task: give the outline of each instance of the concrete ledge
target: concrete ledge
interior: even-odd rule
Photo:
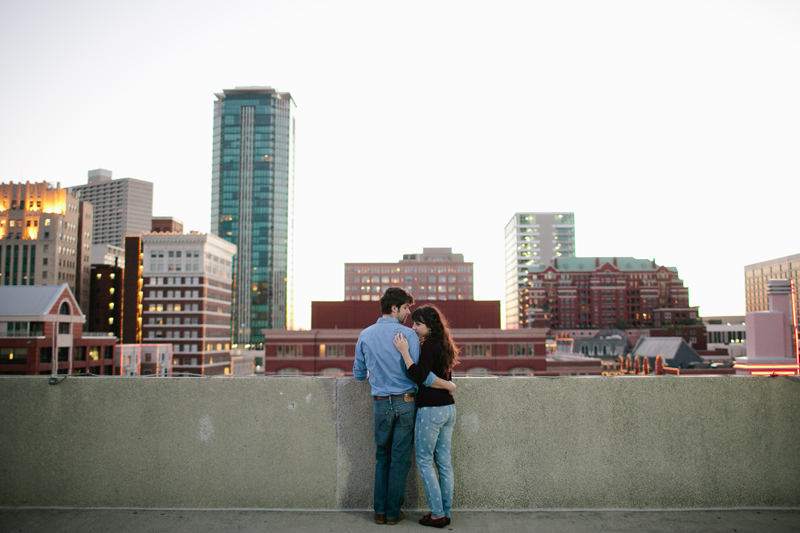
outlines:
[[[368,384],[347,378],[192,379],[180,378],[71,378],[51,387],[45,377],[4,377],[0,379],[0,506],[301,509],[371,509],[374,460],[371,401]],[[800,507],[800,382],[785,378],[722,376],[718,377],[458,378],[457,421],[452,454],[456,473],[455,508],[468,509],[646,509],[774,507]],[[407,508],[426,508],[424,493],[415,468],[411,468]]]

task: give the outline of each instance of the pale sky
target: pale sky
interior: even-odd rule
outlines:
[[[744,313],[744,265],[800,252],[796,229],[800,163],[800,2],[784,0],[558,1],[359,1],[143,1],[136,2],[3,0],[0,9],[0,182],[51,181],[66,187],[85,183],[89,169],[101,168],[154,183],[154,215],[179,217],[188,230],[209,231],[213,105],[215,92],[238,86],[268,86],[291,93],[297,104],[295,219],[295,320],[298,327],[310,326],[310,301],[344,298],[344,262],[394,262],[425,247],[450,247],[475,265],[474,297],[480,300],[504,300],[503,228],[516,211],[574,211],[576,220],[576,249],[579,256],[634,256],[677,268],[702,316]]]

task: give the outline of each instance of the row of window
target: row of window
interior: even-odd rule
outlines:
[[[165,311],[170,312],[193,311],[199,311],[199,304],[196,303],[192,304],[187,304],[169,303],[165,304],[159,303],[152,303],[148,305],[148,311],[156,312]]]
[[[184,291],[178,290],[167,290],[166,293],[166,298],[172,299],[173,298],[179,298],[183,297],[188,298],[200,298],[200,290],[188,290]],[[152,290],[148,292],[148,298],[164,298],[165,291],[159,290]]]
[[[447,276],[442,275],[436,276],[432,275],[427,277],[423,276],[406,276],[402,277],[402,282],[407,283],[418,282],[441,283],[472,282],[472,276],[457,276],[453,275]],[[345,276],[345,283],[377,283],[388,284],[390,283],[397,284],[401,283],[401,276],[396,276],[392,277],[388,276]]]
[[[444,301],[445,300],[471,300],[470,294],[439,294],[421,293],[416,295],[419,299],[423,299],[431,301],[436,300]],[[345,300],[358,301],[379,301],[381,297],[381,294],[354,294],[356,295],[345,296]],[[407,288],[413,296],[415,292]]]
[[[354,352],[350,354],[346,353],[344,344],[321,344],[318,348],[318,357],[354,357]],[[468,344],[463,347],[463,354],[468,357],[487,356],[492,356],[492,344]],[[523,357],[530,357],[534,355],[534,345],[529,343],[524,343],[520,344],[507,344],[507,354],[510,356]],[[290,345],[277,345],[276,349],[277,357],[303,357],[303,345],[298,344],[296,345],[288,344]]]
[[[472,273],[472,265],[470,264],[455,266],[362,266],[346,266],[345,271],[350,273],[361,274],[413,274]]]
[[[68,362],[71,353],[75,362],[88,361],[99,361],[102,353],[102,359],[113,359],[113,345],[101,346],[74,346],[71,351],[69,347],[60,347],[57,351],[57,356],[58,362]],[[28,348],[12,347],[0,348],[0,364],[27,364],[28,352]],[[44,364],[51,363],[53,354],[52,347],[44,347],[39,349],[39,363]]]
[[[465,293],[472,293],[472,285],[462,286],[451,285],[445,286],[432,286],[406,286],[405,289],[413,294],[416,293],[454,293],[458,292]],[[390,287],[377,285],[373,286],[354,286],[345,286],[345,293],[371,293],[382,294]]]

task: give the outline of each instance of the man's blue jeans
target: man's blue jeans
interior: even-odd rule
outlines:
[[[415,443],[416,447],[416,460],[418,469],[423,482],[432,518],[449,517],[453,498],[453,472],[450,452],[452,435],[456,418],[456,412],[455,405],[422,407],[417,411]],[[438,481],[433,466],[434,462],[438,471]]]
[[[399,518],[401,504],[405,502],[406,481],[410,467],[410,459],[413,443],[416,406],[415,401],[406,402],[402,397],[374,401],[374,433],[376,448],[376,461],[374,491],[374,513],[379,514],[385,513],[387,519],[392,520]]]

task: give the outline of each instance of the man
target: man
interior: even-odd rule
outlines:
[[[376,323],[362,331],[357,342],[353,372],[356,380],[369,379],[374,408],[373,420],[376,449],[376,462],[374,488],[374,518],[376,523],[394,525],[405,517],[400,509],[404,501],[407,475],[410,467],[416,409],[415,398],[417,386],[409,377],[401,354],[394,346],[393,339],[396,333],[401,332],[408,341],[410,355],[414,362],[418,362],[420,350],[418,337],[412,329],[403,325],[415,300],[405,289],[392,287],[385,292],[380,301],[382,316]],[[435,386],[439,380],[439,388],[446,388],[450,382],[439,379],[431,372],[424,386]]]

